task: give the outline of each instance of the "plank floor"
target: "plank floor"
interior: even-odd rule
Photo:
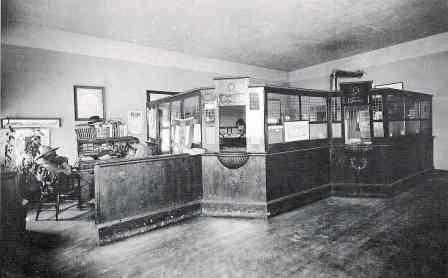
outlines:
[[[448,277],[448,172],[439,172],[433,174],[410,191],[390,199],[344,198],[329,198],[267,220],[260,220],[200,217],[101,247],[95,245],[94,225],[86,211],[68,210],[60,214],[64,221],[54,222],[50,213],[42,214],[43,221],[33,221],[33,212],[29,213],[27,239],[21,255],[15,263],[22,268],[22,275],[15,276],[10,272],[9,277],[315,277]]]

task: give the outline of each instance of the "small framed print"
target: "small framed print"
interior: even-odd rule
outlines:
[[[85,121],[89,119],[94,116],[98,116],[101,120],[105,120],[104,97],[104,87],[84,86],[74,85],[74,99],[75,121]]]

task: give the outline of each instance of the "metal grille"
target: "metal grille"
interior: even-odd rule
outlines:
[[[257,92],[253,92],[249,93],[249,102],[250,110],[258,110],[260,109],[259,96]]]
[[[397,96],[393,96],[389,95],[388,98],[388,112],[389,120],[404,120],[405,116],[404,105],[404,101],[401,97]]]
[[[420,107],[421,119],[431,119],[431,102],[429,101],[421,101],[420,103]]]
[[[331,100],[331,113],[332,121],[335,122],[341,121],[342,117],[341,114],[342,110],[341,101],[342,103],[342,98],[340,97],[332,97]]]
[[[372,102],[371,107],[373,115],[373,120],[382,120],[383,118],[383,104],[382,95],[372,95]]]
[[[300,120],[300,96],[288,95],[284,95],[282,99],[282,110],[284,113],[284,120],[287,121],[293,121]]]
[[[278,99],[269,99],[268,102],[268,116],[267,123],[269,124],[276,125],[281,123],[281,101]]]
[[[304,98],[308,98],[308,100],[307,104],[309,105],[307,110],[309,111],[309,118],[310,122],[319,122],[328,120],[326,115],[327,113],[326,99],[323,97],[306,97]],[[304,108],[304,104],[302,102],[302,109]]]
[[[405,104],[406,114],[406,119],[411,120],[415,120],[420,118],[419,107],[419,103],[414,99],[407,99]]]

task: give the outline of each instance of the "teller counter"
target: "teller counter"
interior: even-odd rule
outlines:
[[[182,220],[195,215],[199,215],[201,210],[200,204],[202,191],[201,157],[196,155],[181,154],[179,155],[163,155],[144,158],[101,163],[95,166],[95,197],[96,205],[95,220],[98,228],[99,244],[104,244],[108,242],[123,238]]]

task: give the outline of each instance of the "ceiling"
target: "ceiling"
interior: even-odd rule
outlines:
[[[384,0],[380,1],[364,0],[208,0],[92,0],[88,1],[72,0],[4,0],[3,18],[10,22],[18,22],[133,43],[206,57],[282,70],[289,71],[427,36],[448,31],[448,0]]]

